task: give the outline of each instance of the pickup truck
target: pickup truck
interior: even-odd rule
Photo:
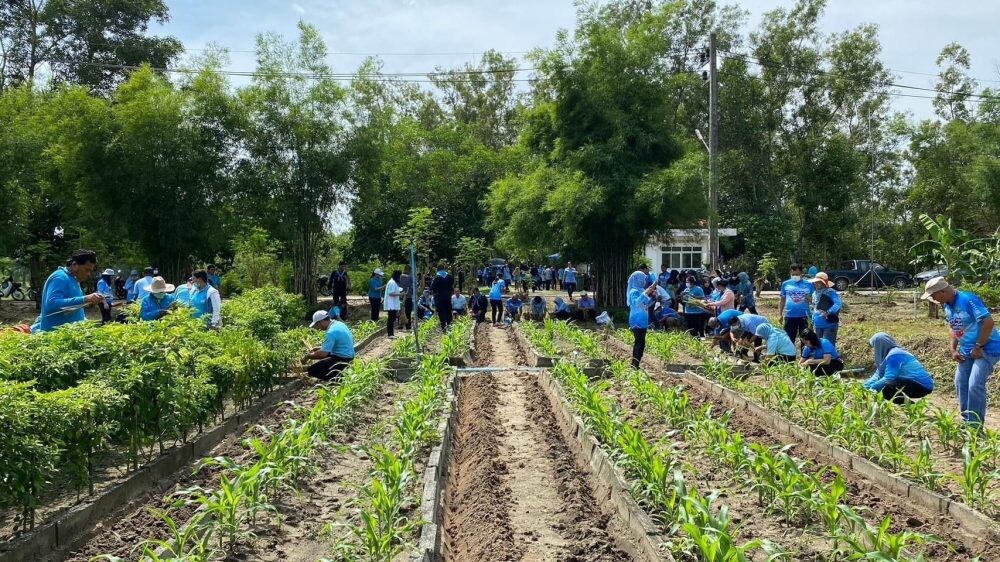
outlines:
[[[839,269],[827,271],[828,276],[834,283],[837,290],[842,292],[847,290],[849,286],[854,285],[860,288],[883,288],[891,285],[901,290],[912,286],[913,280],[909,273],[890,270],[878,263],[867,260],[851,260],[841,263]]]

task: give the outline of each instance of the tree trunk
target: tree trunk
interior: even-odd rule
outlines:
[[[622,308],[626,306],[624,287],[628,277],[632,272],[632,262],[634,254],[634,247],[624,251],[622,246],[607,245],[599,254],[594,264],[595,291],[599,306],[607,308]]]
[[[313,248],[311,228],[309,222],[305,221],[301,226],[300,233],[300,238],[295,245],[294,255],[294,291],[304,296],[308,310],[315,308],[317,297],[313,270]]]

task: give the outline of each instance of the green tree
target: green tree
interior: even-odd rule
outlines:
[[[56,82],[86,85],[99,91],[109,92],[128,74],[128,67],[148,63],[156,67],[165,67],[183,50],[180,41],[169,37],[154,37],[146,34],[150,22],[164,23],[168,18],[168,8],[163,0],[122,0],[111,2],[104,0],[8,0],[0,4],[0,90],[17,85],[34,83],[44,70]]]
[[[426,272],[431,270],[431,264],[435,257],[434,248],[441,236],[441,228],[435,217],[432,209],[425,207],[410,209],[408,219],[404,225],[396,230],[394,234],[394,240],[403,255],[409,256],[410,245],[413,245],[416,253],[418,270]]]

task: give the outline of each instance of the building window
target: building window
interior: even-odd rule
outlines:
[[[662,263],[671,269],[687,269],[698,268],[702,266],[702,248],[699,246],[661,246],[662,256]]]

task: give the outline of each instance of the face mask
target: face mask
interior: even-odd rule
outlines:
[[[154,299],[158,300],[162,300],[165,294],[166,293],[152,293]]]
[[[797,282],[801,281],[802,277],[801,275],[792,275],[791,278],[792,281]]]
[[[687,288],[693,288],[694,286],[694,284],[692,283],[688,283],[686,284]]]

